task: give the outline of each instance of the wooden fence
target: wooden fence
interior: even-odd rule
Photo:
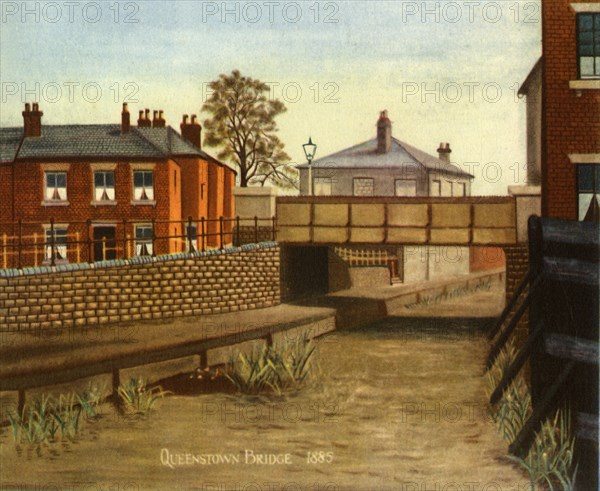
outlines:
[[[583,489],[597,489],[598,433],[598,347],[600,316],[599,294],[600,242],[600,228],[597,224],[530,217],[529,224],[530,266],[527,275],[510,300],[496,324],[488,334],[494,342],[487,360],[487,368],[491,367],[513,332],[521,316],[529,311],[529,333],[528,337],[491,396],[490,403],[496,404],[528,360],[531,372],[532,413],[509,448],[510,452],[521,457],[525,457],[542,423],[561,403],[566,403],[572,416],[576,439],[576,458],[579,462],[578,480]]]

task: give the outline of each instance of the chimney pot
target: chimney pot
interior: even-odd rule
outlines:
[[[33,103],[33,111],[29,103],[25,103],[25,109],[22,113],[24,121],[24,137],[40,137],[42,129],[41,119],[43,115],[43,111],[39,111],[39,103]]]
[[[197,120],[197,115],[192,115],[191,123],[188,123],[188,114],[183,114],[183,120],[181,124],[181,134],[184,139],[197,148],[201,150],[201,127]]]
[[[390,152],[391,148],[392,138],[392,127],[390,119],[389,119],[387,110],[380,111],[380,116],[377,125],[377,153],[382,154]]]
[[[437,150],[439,159],[444,162],[446,163],[450,163],[450,154],[452,151],[450,148],[450,144],[441,142]]]
[[[128,104],[124,102],[122,108],[123,106],[121,117],[122,115],[121,126],[121,133],[125,133],[129,132],[130,128],[130,114],[128,110]]]

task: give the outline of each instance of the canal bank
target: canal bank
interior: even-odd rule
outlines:
[[[457,312],[465,311],[464,301],[460,298],[485,286],[503,285],[504,273],[500,270],[446,280],[366,289],[352,289],[269,308],[224,314],[153,321],[28,332],[3,332],[0,350],[0,387],[4,404],[2,420],[6,421],[6,408],[24,404],[26,399],[42,392],[60,392],[87,386],[92,379],[107,387],[107,395],[132,376],[142,376],[149,384],[182,373],[188,373],[199,367],[219,365],[228,361],[233,352],[252,350],[255,345],[297,339],[298,335],[314,338],[336,330],[351,329],[392,316],[410,317],[431,314],[437,303],[457,299]],[[503,304],[503,291],[496,289],[494,295],[476,309],[469,309],[469,316],[494,318],[499,314]]]
[[[267,395],[258,397],[226,393],[175,394],[157,402],[155,411],[146,419],[132,421],[119,416],[107,404],[102,419],[86,425],[77,441],[55,456],[44,449],[40,456],[17,453],[7,430],[1,437],[2,484],[29,489],[44,483],[54,483],[54,489],[73,489],[72,483],[86,483],[82,489],[103,489],[160,490],[164,489],[243,490],[419,490],[423,489],[528,490],[528,481],[506,455],[506,448],[489,417],[482,376],[487,343],[481,332],[482,316],[469,328],[444,312],[446,305],[453,312],[458,304],[463,304],[462,317],[477,316],[492,296],[503,292],[499,284],[437,303],[428,308],[412,307],[410,312],[435,310],[435,327],[429,318],[413,319],[394,315],[353,330],[339,330],[321,338],[318,345],[320,372],[316,383],[284,396]],[[260,464],[270,459],[283,462],[279,464]]]

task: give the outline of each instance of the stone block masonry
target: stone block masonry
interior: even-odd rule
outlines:
[[[280,247],[274,243],[260,244],[189,254],[178,254],[155,257],[138,257],[127,260],[118,260],[92,264],[75,264],[19,270],[0,270],[0,331],[19,331],[67,328],[121,322],[135,322],[144,320],[224,313],[274,306],[280,304]]]

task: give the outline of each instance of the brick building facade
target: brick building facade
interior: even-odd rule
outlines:
[[[598,195],[600,191],[600,0],[577,2],[566,0],[545,0],[542,4],[543,28],[542,115],[541,147],[542,151],[542,216],[571,220],[599,220]]]
[[[124,103],[120,124],[92,125],[43,125],[40,106],[25,104],[23,128],[1,128],[0,133],[0,238],[6,266],[41,264],[54,257],[59,261],[93,261],[149,254],[153,255],[182,251],[192,243],[197,248],[197,237],[201,232],[196,222],[190,232],[185,221],[207,219],[208,245],[217,245],[219,217],[232,218],[234,210],[232,189],[235,181],[235,171],[202,151],[200,146],[201,128],[194,115],[189,122],[186,114],[183,118],[180,134],[166,124],[161,111],[155,111],[152,120],[148,110],[140,112],[137,127],[131,126],[128,108]]]

